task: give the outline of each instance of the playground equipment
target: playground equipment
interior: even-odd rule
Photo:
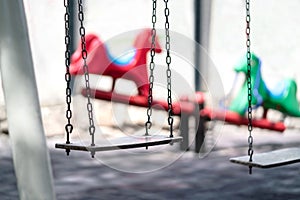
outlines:
[[[91,35],[88,39],[88,46],[85,34],[85,28],[83,23],[84,17],[82,1],[78,0],[78,5],[79,9],[78,16],[80,22],[80,26],[79,30],[81,38],[81,50],[72,58],[75,63],[81,63],[81,66],[75,65],[70,68],[70,52],[69,43],[70,39],[69,28],[69,0],[64,3],[66,8],[65,21],[65,33],[66,51],[65,56],[66,72],[65,76],[67,84],[66,93],[66,99],[67,107],[66,116],[68,121],[65,127],[67,138],[66,144],[56,144],[55,147],[58,148],[65,149],[68,156],[71,150],[90,151],[93,158],[97,151],[103,151],[124,149],[146,147],[146,149],[150,146],[169,144],[182,141],[182,137],[176,136],[173,135],[173,106],[171,94],[171,71],[170,66],[171,62],[170,49],[169,22],[168,19],[169,15],[168,0],[165,0],[165,15],[166,19],[165,24],[166,48],[167,54],[166,59],[167,71],[166,69],[168,97],[167,99],[168,115],[168,121],[170,134],[169,136],[157,135],[152,136],[149,132],[152,125],[151,119],[153,99],[152,95],[152,91],[154,80],[153,72],[155,67],[154,59],[156,51],[160,51],[158,47],[156,50],[156,31],[155,27],[156,21],[156,0],[153,0],[152,26],[151,35],[151,45],[148,43],[138,43],[136,47],[151,52],[149,86],[139,82],[140,78],[136,79],[140,94],[144,95],[148,94],[147,101],[148,105],[147,114],[148,119],[145,124],[145,134],[139,137],[128,137],[104,146],[95,145],[95,126],[93,116],[93,107],[91,101],[92,94],[90,87],[89,76],[90,70],[94,73],[100,72],[96,69],[97,63],[88,63],[88,50],[95,49],[95,53],[94,56],[99,56],[106,61],[108,68],[103,71],[103,73],[111,74],[116,67],[124,66],[123,70],[113,76],[114,80],[124,75],[138,60],[132,58],[139,58],[140,62],[145,62],[145,55],[140,54],[137,48],[130,57],[124,61],[115,61],[106,56],[103,44],[99,46],[99,40]],[[73,127],[71,123],[72,112],[71,107],[71,97],[72,91],[70,86],[71,78],[71,73],[83,74],[85,79],[85,92],[87,99],[87,107],[89,123],[89,133],[91,137],[91,144],[87,146],[79,144],[72,144],[70,140],[70,134],[72,133]],[[144,34],[139,37],[149,37],[149,34]],[[137,39],[138,42],[145,41],[141,39]],[[88,64],[91,64],[92,68],[89,68]],[[81,62],[77,61],[81,58]],[[146,45],[146,47],[140,45]]]
[[[217,120],[224,121],[231,124],[238,125],[238,126],[243,125],[247,126],[248,124],[248,119],[245,117],[233,111],[227,110],[216,110],[212,111],[210,108],[206,107],[200,111],[200,116],[204,117],[207,120]],[[278,122],[273,122],[265,118],[261,118],[259,119],[252,119],[252,126],[255,127],[274,131],[281,132],[285,131],[286,127],[284,123],[280,121]]]
[[[262,76],[261,71],[261,60],[253,53],[251,53],[251,77],[252,96],[253,96],[252,103],[253,106],[256,107],[262,106],[264,108],[264,112],[263,116],[266,117],[268,109],[274,109],[279,111],[288,116],[300,117],[300,109],[299,104],[297,100],[297,86],[295,80],[290,78],[281,81],[273,88],[268,88]],[[229,110],[233,111],[241,115],[245,114],[247,110],[247,99],[243,97],[247,89],[247,82],[245,81],[239,92],[236,97],[229,106]],[[240,63],[234,68],[237,73],[241,72],[247,74],[247,64],[246,59],[242,59],[241,63]]]
[[[5,100],[6,109],[8,120],[10,144],[12,148],[12,154],[14,166],[14,170],[17,181],[19,196],[10,198],[17,198],[22,200],[27,199],[39,199],[52,200],[56,199],[54,190],[52,170],[42,120],[33,63],[24,4],[22,0],[14,1],[0,1],[0,23],[2,28],[0,30],[0,57],[1,77]],[[7,197],[5,192],[1,192],[1,199]]]
[[[153,27],[151,31],[151,46],[150,50],[151,54],[149,83],[147,82],[146,73],[141,73],[141,76],[137,76],[137,73],[129,73],[128,79],[134,80],[138,88],[138,95],[132,97],[119,95],[114,93],[114,85],[117,78],[124,78],[128,72],[136,67],[130,64],[137,55],[137,51],[133,50],[125,60],[116,60],[111,58],[105,49],[99,47],[103,44],[94,36],[88,37],[87,43],[83,23],[82,1],[79,1],[79,19],[81,23],[80,31],[81,37],[81,48],[74,57],[72,61],[75,63],[81,63],[82,67],[74,65],[70,66],[70,56],[68,48],[68,43],[69,35],[66,34],[66,65],[67,71],[66,75],[67,87],[67,102],[68,108],[67,113],[68,123],[66,126],[67,139],[66,144],[56,144],[57,148],[67,149],[67,155],[70,150],[90,151],[93,157],[96,151],[102,151],[120,149],[144,147],[148,148],[148,146],[165,144],[182,141],[182,137],[173,137],[173,115],[183,115],[186,107],[186,113],[192,113],[191,111],[195,106],[204,105],[203,94],[197,93],[199,97],[194,102],[186,101],[188,106],[184,107],[180,103],[178,107],[172,102],[171,95],[171,76],[170,65],[171,61],[170,52],[170,45],[168,15],[169,15],[168,0],[165,0],[166,7],[165,9],[166,21],[165,25],[166,31],[166,45],[167,55],[166,59],[167,67],[167,81],[168,94],[167,103],[153,100],[152,93],[152,89],[154,80],[153,71],[155,66],[154,59],[155,53],[159,52],[159,48],[155,48],[156,39],[155,38],[156,32],[155,28],[156,18],[156,0],[153,0],[153,12],[152,21]],[[95,125],[94,126],[92,105],[90,100],[92,91],[96,93],[95,98],[112,100],[113,95],[116,101],[123,102],[129,102],[133,105],[137,105],[147,107],[147,115],[148,119],[145,124],[146,132],[141,142],[133,141],[125,142],[122,138],[121,143],[107,146],[97,146],[94,142]],[[249,132],[248,141],[249,146],[247,160],[243,157],[229,159],[233,162],[243,164],[249,166],[249,172],[252,173],[252,167],[270,167],[279,166],[296,162],[300,160],[298,155],[294,156],[297,149],[289,149],[262,154],[256,154],[254,157],[252,130],[255,125],[264,127],[267,121],[259,121],[262,123],[257,123],[252,117],[252,104],[258,106],[265,102],[268,108],[276,108],[276,106],[285,104],[286,99],[293,100],[292,96],[286,97],[281,92],[281,96],[273,92],[270,96],[258,94],[262,91],[268,91],[264,84],[260,83],[252,83],[252,65],[251,61],[252,57],[250,49],[250,1],[246,0],[246,15],[247,26],[246,30],[247,40],[247,63],[242,66],[247,68],[247,80],[246,89],[244,86],[241,91],[248,93],[247,101],[248,105],[246,110],[248,119],[247,123]],[[72,112],[70,109],[71,97],[70,81],[71,73],[84,75],[86,86],[82,92],[87,98],[88,102],[87,106],[90,126],[89,131],[92,140],[89,146],[70,144],[69,135],[72,131],[73,127],[70,123]],[[152,124],[151,120],[152,106],[153,103],[161,104],[163,109],[168,110],[168,123],[170,127],[170,137],[164,137],[152,138],[149,133],[150,128]],[[97,74],[101,73],[112,76],[114,80],[111,91],[105,93],[96,89],[91,89],[89,83],[89,70],[88,65],[90,61],[92,67],[91,72]],[[96,67],[98,61],[95,55],[94,59],[88,60],[87,55],[90,49],[94,55],[101,54],[106,61],[108,67],[102,70]],[[210,118],[219,117],[210,111],[205,114],[206,109],[201,108],[200,115],[200,121],[205,117],[209,116]],[[231,109],[239,108],[243,107],[243,109],[237,110],[236,115],[241,116],[242,111],[245,112],[245,102],[241,104],[233,103]],[[296,90],[291,81],[288,87],[288,94],[292,95]],[[283,107],[281,111],[297,116],[290,108]],[[127,66],[126,70],[120,70],[119,75],[116,71],[120,69],[122,65]],[[263,97],[273,97],[264,101]],[[226,112],[225,120],[230,120]],[[274,159],[270,159],[269,155],[275,155]],[[256,92],[256,85],[261,85],[262,89],[259,86]],[[82,61],[78,61],[80,54]],[[145,66],[145,60],[143,60],[142,65]],[[272,129],[270,124],[266,128]],[[199,124],[205,124],[202,120]],[[149,47],[145,49],[149,52]],[[145,67],[140,69],[145,71]],[[246,69],[240,68],[241,71]],[[66,25],[66,33],[68,28]],[[66,17],[66,24],[68,18]]]
[[[119,57],[114,58],[105,43],[103,43],[97,35],[93,34],[88,34],[86,37],[86,50],[89,54],[88,67],[89,65],[89,74],[104,75],[112,77],[113,80],[111,90],[112,91],[114,90],[116,79],[121,78],[126,79],[134,81],[138,89],[138,94],[142,96],[148,96],[149,85],[148,81],[147,64],[147,54],[151,49],[151,42],[152,34],[151,36],[152,29],[145,29],[139,33],[135,40],[134,44],[131,50],[128,51],[124,54]],[[71,62],[70,71],[71,75],[80,75],[84,74],[83,63],[81,55],[81,44],[79,46],[71,58]],[[155,53],[160,53],[162,50],[159,42],[157,37],[155,35],[154,45],[154,49]]]
[[[253,54],[251,54],[250,47],[250,0],[246,0],[246,23],[247,21],[246,31],[247,41],[246,39],[247,51],[246,57],[247,62],[235,70],[246,72],[247,78],[247,83],[242,87],[241,91],[248,96],[247,100],[248,128],[249,133],[248,140],[248,156],[237,157],[229,159],[231,162],[244,165],[249,166],[249,173],[252,174],[252,167],[269,168],[281,166],[290,164],[300,162],[300,148],[290,148],[273,151],[254,155],[252,129],[253,129],[252,122],[252,105],[259,105],[263,104],[267,108],[276,108],[287,114],[294,116],[299,116],[299,106],[296,100],[296,93],[297,89],[296,84],[293,80],[288,80],[284,81],[283,87],[280,88],[279,92],[272,92],[268,90],[265,84],[260,77],[261,77],[260,68],[261,65],[259,59]],[[231,107],[231,108],[242,114],[245,110],[245,101],[240,102],[234,102]]]
[[[114,58],[110,55],[109,48],[101,41],[99,37],[93,34],[88,34],[86,38],[87,51],[90,56],[87,63],[91,74],[111,77],[113,79],[110,91],[92,88],[90,89],[94,99],[105,100],[111,102],[124,103],[124,104],[147,108],[148,106],[148,93],[150,84],[147,67],[147,53],[151,48],[151,29],[145,29],[139,32],[134,42],[133,48],[119,57]],[[185,150],[189,148],[188,126],[189,117],[196,116],[195,118],[199,118],[199,108],[203,108],[204,100],[204,93],[198,92],[195,96],[195,100],[191,101],[186,97],[181,97],[179,101],[176,102],[172,102],[173,112],[174,116],[181,116],[181,124],[180,129],[181,135],[184,139],[181,144],[181,149]],[[118,78],[126,79],[134,82],[138,90],[137,95],[127,95],[118,93],[115,89],[115,83]],[[80,43],[71,58],[70,73],[75,76],[83,74],[82,66],[82,62],[80,58],[81,54],[81,46]],[[167,101],[152,98],[153,108],[168,111],[169,106]],[[199,151],[204,139],[204,129],[203,127],[197,131],[197,140],[195,144],[197,153]],[[158,38],[156,36],[155,41],[156,53],[161,53],[161,48]],[[88,91],[84,88],[82,88],[82,95],[86,96]],[[196,127],[201,126],[197,121],[196,123]]]
[[[251,70],[251,83],[252,93],[251,91],[252,99],[251,104],[254,109],[261,107],[263,108],[263,114],[261,118],[252,118],[252,126],[255,127],[282,132],[286,129],[285,124],[281,121],[275,122],[268,120],[267,115],[270,108],[281,112],[285,116],[299,117],[300,115],[299,104],[296,97],[297,87],[295,80],[291,79],[285,79],[280,82],[273,88],[268,88],[262,77],[261,70],[261,60],[253,53],[250,54]],[[209,119],[224,119],[226,122],[238,125],[248,125],[248,119],[244,117],[248,109],[248,99],[244,97],[248,90],[248,82],[246,79],[235,97],[231,101],[228,107],[224,103],[228,97],[222,100],[221,103],[224,109],[220,111],[215,111],[213,115],[209,108],[205,108],[200,112],[204,116],[208,116]],[[244,57],[234,68],[235,72],[247,75],[248,71],[247,66],[247,57]]]
[[[151,38],[151,29],[145,29],[137,35],[132,49],[119,57],[113,58],[106,44],[101,41],[99,37],[93,34],[86,35],[86,44],[89,55],[88,65],[91,74],[110,76],[113,80],[110,92],[99,89],[91,89],[94,98],[142,107],[148,107],[148,90],[149,86],[147,68],[147,53],[151,48],[150,40]],[[187,132],[188,128],[183,121],[187,121],[190,116],[194,116],[196,106],[201,109],[198,117],[208,120],[220,120],[237,125],[247,125],[248,121],[244,116],[247,109],[247,99],[242,96],[246,89],[247,84],[245,82],[237,97],[233,102],[229,110],[212,110],[208,107],[204,107],[204,94],[200,92],[196,92],[196,100],[192,102],[181,99],[179,102],[173,102],[173,111],[174,115],[181,116],[182,122],[181,133],[185,140],[181,146],[183,150],[188,148],[188,143],[186,143],[188,136]],[[124,78],[133,81],[136,85],[138,89],[138,94],[129,96],[118,93],[114,91],[115,83],[118,78]],[[282,132],[286,129],[283,122],[274,122],[270,121],[265,117],[258,119],[252,119],[252,125],[255,127]],[[77,49],[71,58],[70,73],[73,75],[79,75],[83,74],[81,55],[81,45],[79,44]],[[153,105],[157,105],[156,108],[168,110],[168,103],[164,101],[153,99]],[[199,137],[196,141],[196,153],[199,149],[202,144],[204,136],[204,130],[197,130]],[[244,70],[248,66],[244,59],[235,70],[238,72]],[[160,54],[161,48],[158,38],[155,38],[155,52]],[[86,96],[86,89],[82,89],[82,94]],[[197,124],[201,129],[205,129],[202,124]],[[267,110],[266,108],[264,116],[266,116]],[[257,85],[256,81],[253,87]],[[242,110],[235,109],[237,107]],[[261,79],[255,79],[259,81]],[[255,73],[256,75],[260,73]]]

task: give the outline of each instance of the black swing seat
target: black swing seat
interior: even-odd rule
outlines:
[[[287,148],[273,151],[269,152],[261,153],[257,154],[253,154],[252,161],[251,163],[249,160],[249,156],[246,156],[231,158],[230,159],[231,162],[248,166],[256,167],[261,168],[270,168],[282,166],[300,162],[300,148]]]
[[[144,147],[149,148],[147,147],[153,146],[171,144],[182,141],[182,137],[168,137],[160,135],[153,135],[155,136],[151,136],[129,137],[125,137],[119,138],[115,140],[111,140],[107,143],[102,145],[95,145],[95,146],[80,144],[72,144],[74,143],[68,144],[64,143],[60,144],[55,144],[56,149],[57,148],[69,150],[86,151],[91,151],[95,152],[100,151],[108,151],[125,149],[140,148]]]

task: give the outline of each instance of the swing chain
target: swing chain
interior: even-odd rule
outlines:
[[[71,81],[71,75],[69,70],[70,64],[70,54],[71,56],[70,47],[70,17],[69,4],[69,0],[64,0],[64,5],[66,9],[65,16],[64,14],[65,28],[65,43],[66,47],[65,54],[65,65],[66,67],[65,80],[67,84],[66,89],[66,102],[67,108],[66,113],[67,123],[65,126],[65,130],[67,134],[67,139],[66,143],[69,144],[70,144],[69,136],[72,132],[73,128],[73,126],[71,123],[72,114],[71,105],[72,98],[71,97],[71,85],[70,87]]]
[[[252,131],[253,127],[252,126],[252,97],[251,78],[251,54],[250,47],[251,43],[250,40],[250,0],[246,0],[246,33],[247,41],[246,39],[247,53],[247,76],[248,96],[248,129],[249,133],[248,140],[249,149],[248,147],[249,162],[252,162],[254,150],[253,149],[253,142]],[[249,166],[249,174],[252,174],[252,166]]]
[[[168,0],[164,0],[165,4],[165,8],[164,12],[165,16],[165,32],[166,40],[165,47],[167,52],[166,59],[167,68],[166,72],[167,78],[167,85],[168,95],[167,99],[168,105],[168,123],[170,127],[170,137],[173,137],[173,109],[172,102],[171,83],[171,71],[170,66],[171,62],[170,49],[170,43],[169,24],[169,17],[170,11],[168,7]]]
[[[81,47],[82,49],[81,54],[83,60],[83,64],[85,83],[86,89],[87,103],[87,107],[89,122],[89,132],[92,137],[92,139],[91,146],[95,146],[94,139],[95,128],[93,116],[93,107],[91,101],[91,94],[89,76],[89,72],[87,62],[87,58],[88,54],[86,48],[85,32],[85,28],[83,23],[84,19],[83,6],[82,0],[78,0],[78,7],[79,11],[78,13],[78,17],[80,24],[79,32],[81,37]]]
[[[145,123],[146,133],[145,135],[148,136],[149,134],[149,129],[151,128],[152,124],[151,120],[152,110],[153,93],[154,75],[155,61],[154,63],[155,51],[156,46],[155,45],[156,31],[155,27],[156,21],[156,11],[157,1],[155,0],[153,0],[152,22],[151,38],[152,37],[150,54],[151,58],[150,64],[149,69],[150,67],[149,84],[148,102],[147,115],[147,122]]]

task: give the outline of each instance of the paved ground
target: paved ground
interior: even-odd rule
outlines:
[[[91,159],[88,153],[72,152],[71,156],[67,157],[64,152],[53,148],[55,142],[61,142],[61,138],[53,137],[48,139],[54,175],[55,187],[57,195],[57,199],[62,200],[76,199],[80,200],[91,199],[141,199],[145,200],[176,199],[243,199],[300,199],[300,187],[299,164],[295,164],[270,170],[254,169],[253,175],[248,175],[248,168],[233,164],[228,161],[229,157],[244,154],[246,149],[242,142],[245,137],[245,127],[239,128],[232,126],[225,126],[224,132],[220,137],[214,151],[204,158],[199,160],[199,156],[191,152],[184,153],[178,160],[162,169],[153,172],[140,174],[123,172],[113,169],[102,164],[95,159]],[[13,165],[7,137],[2,134],[0,138],[0,170],[0,199],[5,200],[18,199],[18,195],[16,185],[16,181],[13,169]],[[283,136],[277,133],[262,131],[258,131],[260,136],[255,135],[256,139],[256,152],[264,151],[277,148],[300,145],[294,143],[298,136],[297,131],[287,131]],[[149,160],[155,164],[162,162],[166,159],[167,154],[162,154],[162,156],[150,156]],[[125,165],[132,164],[125,156],[121,160],[116,152],[110,152],[108,156],[115,157]]]

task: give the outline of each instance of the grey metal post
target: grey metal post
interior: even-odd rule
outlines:
[[[179,126],[180,130],[180,136],[182,136],[183,140],[180,144],[180,149],[183,151],[188,151],[189,149],[189,123],[190,115],[183,112],[181,113],[180,128]]]
[[[78,18],[77,1],[71,0],[69,5],[70,9],[70,39],[71,37],[70,43],[70,47],[71,53],[72,55],[75,51],[77,47],[78,43],[77,44],[79,37]],[[84,1],[83,4],[85,3]]]
[[[79,37],[78,19],[78,15],[77,2],[76,0],[73,0],[69,1],[70,22],[70,29],[69,29],[71,41],[70,39],[70,49],[71,55],[75,52],[78,44],[77,44]],[[71,83],[70,84],[72,89],[74,86],[74,79],[72,76],[71,81]],[[83,3],[84,5],[84,2]]]
[[[200,76],[199,74],[201,69],[200,62],[200,48],[199,43],[200,45],[201,35],[202,37],[200,30],[201,32],[201,0],[194,0],[194,38],[196,42],[195,49],[195,86],[195,90],[198,91],[201,89],[200,82]]]
[[[55,199],[52,171],[43,128],[34,71],[26,19],[23,2],[22,0],[0,0],[0,63],[3,86],[7,112],[9,129],[9,135],[12,147],[13,159],[20,199],[24,200]]]
[[[196,91],[203,90],[205,89],[204,84],[203,84],[201,79],[200,78],[200,74],[204,77],[208,77],[208,69],[204,67],[207,66],[208,60],[207,55],[203,54],[206,53],[200,49],[200,45],[204,49],[208,51],[209,46],[210,24],[210,20],[212,0],[194,0],[194,38],[197,43],[195,46],[195,89]]]
[[[209,45],[210,23],[211,8],[212,0],[194,0],[194,22],[195,28],[194,37],[196,42],[195,49],[195,91],[204,91],[205,89],[203,82],[200,77],[200,73],[204,77],[208,78],[209,73],[208,72],[209,69],[205,66],[208,66],[208,58],[204,51],[200,49],[202,48],[208,52]],[[196,127],[195,150],[197,154],[204,143],[205,137],[205,119],[200,116],[199,120],[196,120]],[[202,109],[204,105],[200,105],[200,109]]]

